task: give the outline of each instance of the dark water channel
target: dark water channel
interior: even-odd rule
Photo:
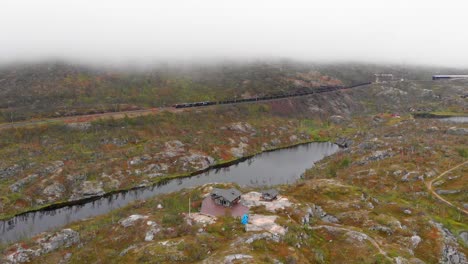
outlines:
[[[192,187],[215,182],[233,182],[243,186],[264,186],[293,183],[300,178],[301,174],[315,162],[338,151],[338,146],[331,143],[309,143],[293,147],[260,154],[244,161],[224,168],[212,169],[206,172],[191,177],[171,180],[163,185],[147,187],[114,194],[82,204],[53,209],[27,213],[5,221],[0,221],[0,243],[7,243],[30,237],[41,232],[60,228],[72,222],[103,214],[126,205],[136,200],[143,200],[161,194],[177,191],[188,187]]]

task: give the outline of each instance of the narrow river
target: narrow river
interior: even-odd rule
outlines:
[[[143,200],[159,194],[169,193],[189,187],[193,187],[215,182],[232,182],[244,186],[265,186],[294,183],[306,169],[312,167],[315,162],[338,151],[338,145],[328,143],[310,143],[260,154],[244,161],[224,168],[212,169],[204,173],[187,178],[176,179],[169,181],[163,185],[147,187],[114,194],[83,204],[48,210],[27,213],[5,221],[0,221],[0,243],[9,243],[33,236],[41,232],[60,228],[72,222],[107,213],[114,209],[122,207],[136,200]]]

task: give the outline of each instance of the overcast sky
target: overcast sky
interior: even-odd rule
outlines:
[[[176,59],[180,60],[254,58],[288,58],[305,60],[360,61],[429,64],[452,66],[468,66],[468,0],[462,0],[300,0],[125,0],[0,0],[0,62],[57,58],[101,62],[157,61]]]

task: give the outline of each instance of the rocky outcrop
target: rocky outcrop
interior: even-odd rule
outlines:
[[[40,176],[37,174],[32,174],[16,182],[9,187],[12,192],[19,192],[24,186],[38,178]]]
[[[96,196],[100,196],[104,194],[105,193],[103,189],[103,184],[102,182],[88,181],[84,181],[80,186],[79,188],[74,190],[70,200],[75,200],[87,198]]]
[[[119,220],[119,224],[123,226],[123,227],[127,227],[132,226],[134,225],[136,221],[149,218],[147,217],[149,216],[145,216],[136,214],[137,215],[130,215],[129,217]]]
[[[160,232],[161,230],[157,224],[153,221],[147,221],[147,225],[150,226],[150,229],[146,232],[145,237],[145,241],[147,241],[148,242],[153,240],[155,235],[156,234]]]
[[[224,262],[224,264],[227,264],[238,263],[233,261],[237,260],[242,260],[249,259],[253,259],[253,257],[249,255],[241,254],[232,254],[234,255],[229,255],[225,257]]]
[[[0,169],[0,179],[4,179],[9,178],[16,175],[20,172],[22,171],[22,169],[19,165],[15,164],[11,166],[6,168]]]
[[[238,158],[240,158],[246,155],[247,154],[247,150],[245,149],[249,146],[241,141],[238,146],[239,147],[234,147],[230,149],[231,154],[235,157]]]
[[[250,193],[243,194],[241,198],[241,203],[245,206],[249,207],[264,206],[267,211],[274,212],[277,210],[284,209],[287,207],[291,207],[293,205],[292,204],[286,197],[278,196],[277,199],[270,201],[265,201],[261,199],[261,193],[257,192],[248,192]]]
[[[226,128],[232,131],[240,133],[244,133],[255,134],[256,132],[256,131],[249,123],[243,122],[239,122],[231,124]]]
[[[334,115],[329,117],[330,122],[334,124],[341,124],[345,122],[347,120],[342,116],[338,115]]]
[[[249,223],[245,225],[245,228],[246,232],[251,232],[251,231],[255,232],[260,231],[267,231],[273,234],[278,235],[285,235],[287,231],[285,228],[275,223],[275,221],[278,217],[279,216],[271,215],[263,215],[253,214],[249,216]]]
[[[465,245],[468,245],[468,231],[464,231],[460,232],[459,236]]]
[[[65,191],[65,187],[61,184],[56,182],[48,186],[43,190],[43,194],[47,195],[48,196],[52,196],[56,198],[60,198]]]
[[[60,161],[56,161],[52,162],[52,164],[42,169],[38,172],[38,174],[43,175],[48,175],[54,173],[55,173],[61,168],[64,166],[64,162],[59,160]]]
[[[310,218],[320,219],[322,221],[329,223],[338,223],[339,221],[336,217],[328,214],[319,206],[314,204],[312,204],[312,205],[308,207],[306,211],[306,215],[303,218],[303,223],[305,224],[309,224],[310,220]]]
[[[73,245],[74,244],[79,243],[80,239],[79,233],[71,229],[65,229],[53,235],[47,235],[39,240],[38,241],[42,249],[41,254],[43,254],[48,253],[57,249],[61,247],[69,247]]]
[[[441,224],[436,222],[431,222],[431,224],[437,227],[443,238],[443,244],[441,256],[440,263],[449,264],[457,264],[468,263],[468,261],[464,253],[458,250],[459,246],[457,240],[453,234]]]
[[[181,157],[177,162],[181,165],[182,170],[202,170],[206,169],[210,166],[211,166],[215,163],[215,159],[213,157],[196,153],[190,153],[190,155]]]
[[[15,248],[12,253],[6,256],[7,263],[19,263],[30,262],[34,258],[44,254],[49,253],[63,247],[67,248],[71,246],[80,242],[80,237],[79,233],[71,229],[65,229],[55,233],[48,234],[37,240],[35,245],[27,249],[23,248],[20,244],[15,245],[11,248]]]
[[[347,138],[340,138],[335,141],[335,142],[339,147],[346,148],[350,147],[353,143],[353,141]]]
[[[375,151],[369,156],[365,157],[361,160],[357,162],[360,165],[364,165],[370,162],[382,160],[393,156],[394,154],[392,151],[388,150],[377,150],[379,151]]]

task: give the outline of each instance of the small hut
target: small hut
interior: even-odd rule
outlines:
[[[262,191],[261,199],[268,201],[272,201],[272,200],[276,199],[279,194],[280,193],[276,190],[274,189],[270,189],[268,190]]]
[[[214,188],[211,193],[210,195],[212,199],[217,205],[221,205],[225,207],[231,207],[239,202],[241,198],[241,192],[235,188],[225,189]]]

